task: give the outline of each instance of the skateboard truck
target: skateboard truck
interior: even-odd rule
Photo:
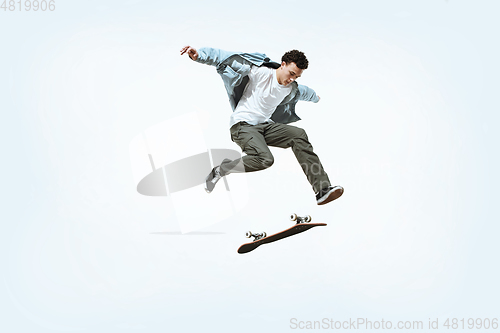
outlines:
[[[311,222],[312,219],[310,215],[308,215],[304,217],[298,216],[298,215],[294,213],[295,214],[291,214],[290,219],[292,221],[297,221],[296,224],[308,223]]]
[[[255,233],[255,234],[250,231],[247,231],[245,236],[248,238],[254,237],[253,241],[255,242],[256,241],[267,236],[266,232],[259,233]]]

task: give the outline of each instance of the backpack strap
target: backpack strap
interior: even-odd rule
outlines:
[[[269,68],[278,69],[281,65],[280,63],[274,62],[271,61],[270,58],[265,58],[263,64],[262,62],[262,66],[269,67]]]

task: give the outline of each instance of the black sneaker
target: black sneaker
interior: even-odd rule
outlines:
[[[221,174],[220,166],[215,166],[212,170],[206,179],[206,184],[205,189],[207,193],[211,193],[215,187],[216,184],[224,175]],[[231,161],[232,160],[226,159],[224,159],[222,163],[226,163]]]
[[[316,194],[317,204],[319,205],[323,205],[332,201],[338,198],[343,194],[344,190],[341,186],[330,186],[323,189]]]

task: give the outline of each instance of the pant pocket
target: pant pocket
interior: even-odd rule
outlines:
[[[250,140],[253,139],[253,136],[242,138],[241,139],[238,135],[237,137],[235,137],[233,141],[240,146],[240,147],[244,152],[247,147]]]
[[[235,142],[235,137],[236,139],[239,135],[240,127],[240,123],[235,123],[230,129],[230,135],[231,141]]]

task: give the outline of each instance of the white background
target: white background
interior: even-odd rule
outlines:
[[[2,118],[2,180],[0,326],[4,332],[203,332],[291,332],[290,319],[307,320],[365,318],[374,321],[420,320],[427,326],[429,318],[439,318],[440,325],[448,318],[499,318],[498,213],[499,71],[499,4],[495,1],[210,1],[57,1],[55,12],[0,12],[0,107]],[[231,111],[222,82],[214,68],[196,63],[178,53],[184,45],[216,47],[232,51],[265,53],[276,62],[289,49],[301,49],[311,62],[299,82],[313,88],[321,97],[319,104],[300,102],[296,110],[303,119],[295,125],[305,128],[333,183],[345,187],[344,197],[327,205],[316,207],[314,194],[290,150],[272,149],[277,160],[271,169],[248,175],[249,201],[247,209],[197,235],[180,235],[170,199],[145,197],[137,193],[128,152],[131,139],[149,127],[193,110],[202,113],[206,147],[238,149],[229,137],[228,124]],[[287,228],[289,213],[312,214],[314,221],[329,225],[267,246],[245,255],[236,254],[247,230],[274,232]]]

